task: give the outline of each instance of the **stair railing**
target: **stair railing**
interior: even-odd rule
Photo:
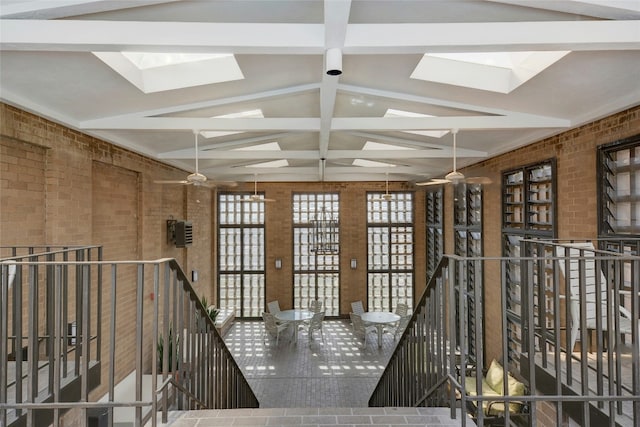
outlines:
[[[166,422],[168,409],[258,407],[258,401],[184,273],[174,259],[148,261],[102,261],[102,249],[96,246],[74,247],[0,247],[0,425],[58,426],[63,416],[82,426],[92,417],[104,420],[110,426],[128,411],[133,413],[130,421],[136,425],[156,424],[159,411]],[[124,398],[120,392],[129,381],[133,392]]]

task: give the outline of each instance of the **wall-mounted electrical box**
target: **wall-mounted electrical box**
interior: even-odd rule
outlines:
[[[167,220],[167,242],[175,244],[176,247],[180,248],[184,248],[191,245],[193,241],[193,227],[191,222],[187,221],[171,220]]]

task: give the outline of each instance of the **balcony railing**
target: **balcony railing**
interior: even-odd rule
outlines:
[[[610,425],[637,425],[640,420],[640,365],[638,320],[640,316],[640,257],[628,248],[638,248],[637,243],[628,241],[618,253],[595,251],[591,253],[556,251],[556,242],[524,241],[521,253],[529,256],[518,258],[467,258],[445,255],[416,306],[412,318],[369,401],[370,406],[445,406],[451,408],[452,417],[461,416],[463,427],[471,415],[479,427],[499,417],[501,422],[538,426],[540,405],[553,405],[556,425],[562,425],[569,416],[583,426]],[[598,287],[593,295],[600,300],[611,294],[609,307],[590,331],[585,303],[577,313],[566,296],[571,294],[571,283],[577,284],[579,302],[588,302],[586,286],[590,265],[604,274],[594,281]],[[503,383],[508,384],[508,373],[525,384],[525,395],[515,395],[506,387],[499,396],[482,392],[483,376],[492,358],[505,364]],[[491,282],[495,293],[487,300],[486,290],[468,287],[465,282],[455,283],[454,278],[465,281],[469,269],[485,272],[484,283],[499,277],[500,283]],[[525,411],[492,413],[476,409],[484,402],[523,403]],[[624,329],[626,323],[614,317],[614,305],[624,307],[628,311],[630,329]],[[571,330],[578,331],[579,351],[569,350],[572,340]],[[472,355],[466,347],[469,336],[475,336],[476,348]],[[586,347],[589,335],[594,335],[592,349]],[[563,277],[559,264],[564,264],[567,278]],[[474,289],[471,294],[460,290]],[[470,313],[477,317],[469,320]]]
[[[101,247],[82,247],[0,248],[0,425],[59,425],[62,414],[74,420],[84,420],[96,413],[103,415],[110,426],[124,412],[131,412],[131,422],[136,425],[157,424],[158,412],[165,421],[168,409],[258,407],[258,401],[179,265],[172,259],[149,261],[102,261]],[[118,383],[132,378],[133,396],[126,398],[117,395]]]

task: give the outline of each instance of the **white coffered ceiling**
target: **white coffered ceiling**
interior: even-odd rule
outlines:
[[[189,171],[194,169],[193,130],[200,130],[199,168],[212,180],[252,181],[257,173],[261,181],[319,181],[322,177],[322,159],[326,159],[324,179],[345,181],[386,180],[422,181],[451,171],[451,129],[458,129],[458,165],[468,165],[640,103],[640,0],[550,0],[301,0],[99,1],[77,0],[0,0],[0,100]],[[342,75],[325,74],[325,51],[334,47],[342,52]]]

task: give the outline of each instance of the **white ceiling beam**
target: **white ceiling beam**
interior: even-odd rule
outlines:
[[[272,131],[277,130],[300,131],[318,131],[320,126],[320,118],[200,118],[178,117],[130,117],[126,118],[88,120],[80,123],[81,129],[118,129],[141,130],[190,130],[197,129],[203,131]]]
[[[178,51],[186,53],[209,53],[213,50],[217,53],[293,54],[324,54],[324,26],[319,24],[219,23],[189,22],[109,21],[85,20],[0,20],[0,49],[5,50],[38,50],[106,52],[123,50],[149,52],[167,52]]]
[[[316,83],[299,85],[243,95],[178,105],[156,109],[138,111],[131,113],[122,115],[106,117],[103,119],[121,119],[139,117],[145,117],[163,115],[203,109],[241,103],[274,98],[319,90],[320,85]]]
[[[200,172],[218,176],[257,174],[263,176],[270,175],[275,172],[280,174],[281,176],[286,175],[290,176],[302,174],[317,175],[317,167],[294,167],[268,168],[240,166],[241,167],[214,167],[201,169]],[[383,174],[390,171],[394,173],[407,174],[415,174],[424,172],[424,168],[415,167],[417,168],[399,166],[381,167],[339,166],[341,167],[333,167],[327,166],[325,169],[325,174],[332,174],[336,173],[345,174],[357,174],[368,173]],[[378,181],[380,177],[378,174]]]
[[[318,160],[322,158],[317,150],[218,150],[198,152],[198,159],[233,160],[251,160],[264,161],[280,159],[313,160]],[[372,159],[383,160],[429,158],[449,158],[453,155],[450,147],[444,147],[440,149],[414,150],[329,150],[326,154],[326,160],[359,159]],[[166,159],[189,159],[194,158],[194,149],[183,149],[159,154],[157,158]],[[487,152],[460,149],[457,153],[458,157],[476,157],[483,158],[487,156]]]
[[[141,0],[129,1],[121,0],[117,1],[109,0],[64,0],[46,1],[26,1],[10,3],[4,3],[0,9],[0,18],[29,19],[57,19],[74,16],[138,7],[174,2],[179,0]]]
[[[574,0],[538,0],[534,1],[528,0],[486,0],[491,2],[521,6],[531,8],[548,10],[605,19],[631,19],[640,17],[640,2],[636,0],[584,0],[580,1]]]
[[[206,144],[200,144],[200,150],[207,151],[221,150],[236,147],[256,144],[260,144],[264,142],[273,142],[296,133],[297,132],[282,132],[274,134],[262,135],[253,137],[237,139],[230,141],[223,141]],[[217,138],[213,138],[205,140],[209,142]],[[224,136],[218,138],[225,138]]]
[[[350,26],[345,43],[345,54],[403,54],[433,52],[451,52],[547,50],[567,50],[571,51],[592,50],[633,50],[640,49],[640,21],[635,20],[627,21],[565,21],[523,22],[459,23],[407,24],[355,24]]]
[[[492,116],[444,116],[442,117],[415,117],[406,118],[394,117],[384,118],[370,117],[334,118],[332,124],[333,131],[352,130],[402,131],[415,130],[486,129],[540,128],[565,128],[571,125],[570,120],[549,118]]]
[[[332,118],[332,131],[371,130],[381,131],[473,129],[553,128],[566,128],[572,124],[569,120],[562,119],[527,117],[479,116],[449,116],[445,117],[429,117],[393,118],[369,117]],[[101,119],[84,121],[79,124],[80,129],[118,129],[141,130],[189,130],[198,129],[204,131],[273,131],[277,130],[292,131],[320,131],[320,118],[199,118],[177,117],[143,117],[145,118]]]
[[[348,24],[351,5],[351,0],[325,0],[324,5],[325,45],[327,49],[334,48],[343,49]],[[337,94],[337,88],[340,76],[330,76],[325,73],[326,55],[325,50],[325,58],[323,62],[323,72],[322,85],[320,91],[320,109],[321,115],[320,119],[319,146],[319,151],[322,159],[328,150],[331,127],[331,122],[334,115],[335,102]],[[322,165],[319,165],[319,174],[322,174]]]
[[[348,133],[351,135],[366,139],[373,142],[380,142],[407,146],[424,149],[427,148],[445,150],[450,150],[450,155],[452,143],[449,138],[439,143],[400,138],[392,136],[373,133],[353,131]],[[457,149],[457,154],[465,156],[478,156],[482,157],[488,154],[484,151],[480,151],[471,149],[461,148],[458,144]]]
[[[163,52],[179,50],[183,52],[202,52],[272,54],[324,54],[325,47],[324,24],[293,24],[172,22],[45,20],[2,19],[0,23],[0,50],[82,51],[121,51],[125,45],[129,51]],[[621,21],[571,21],[401,24],[352,24],[348,26],[343,54],[394,54],[435,52],[549,50],[640,50],[640,20]]]

